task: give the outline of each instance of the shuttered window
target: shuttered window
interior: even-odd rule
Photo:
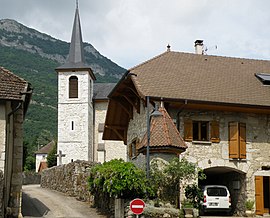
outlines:
[[[217,121],[211,121],[211,142],[215,143],[219,143],[220,142],[219,133],[219,122]]]
[[[69,98],[78,98],[78,78],[75,76],[71,76],[69,79]]]
[[[192,132],[193,127],[192,129],[193,125],[192,120],[185,120],[184,123],[184,139],[185,141],[189,141],[189,142],[193,140],[193,130]]]
[[[263,176],[255,176],[255,193],[256,209],[256,215],[263,215],[264,213],[264,196],[263,192],[264,194],[263,187]]]
[[[246,159],[246,125],[243,123],[233,122],[229,122],[229,132],[228,130],[229,136],[229,158],[238,159]]]
[[[190,119],[186,119],[184,122],[184,140],[187,141],[207,141],[211,140],[211,142],[216,143],[220,142],[219,133],[219,122],[215,120],[211,121],[212,122],[206,121],[193,121]],[[209,138],[210,136],[210,140]]]

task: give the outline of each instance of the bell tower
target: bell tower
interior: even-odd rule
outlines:
[[[63,164],[69,163],[78,159],[81,160],[93,160],[93,106],[92,102],[93,90],[93,81],[96,79],[90,67],[85,63],[84,52],[78,5],[76,1],[76,8],[72,34],[69,52],[66,62],[61,66],[55,69],[58,75],[58,141],[57,150],[65,156],[61,157]],[[59,166],[59,156],[57,162]]]

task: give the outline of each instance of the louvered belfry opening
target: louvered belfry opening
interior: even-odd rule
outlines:
[[[69,98],[78,98],[78,78],[75,76],[71,76],[69,79]]]

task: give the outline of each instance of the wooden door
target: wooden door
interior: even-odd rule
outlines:
[[[264,213],[264,204],[263,187],[263,176],[255,176],[255,193],[256,209],[256,215],[263,215]]]

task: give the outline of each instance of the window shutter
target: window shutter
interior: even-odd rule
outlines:
[[[129,147],[128,152],[129,158],[132,158],[132,144],[133,143],[129,144]]]
[[[239,123],[239,133],[240,131],[239,138],[239,142],[240,158],[242,159],[246,159],[246,124],[244,123]]]
[[[228,130],[229,136],[229,158],[239,158],[239,140],[238,123],[236,122],[229,122],[229,132]]]
[[[212,121],[211,124],[211,142],[215,143],[219,143],[220,142],[219,133],[219,122],[217,121]]]
[[[263,186],[263,176],[255,176],[255,193],[256,209],[256,215],[263,215],[264,213],[264,203]]]
[[[192,126],[193,125],[192,120],[188,119],[189,120],[185,120],[184,123],[184,140],[187,141],[192,141],[193,137]]]
[[[69,98],[78,98],[78,78],[75,76],[71,76],[69,79]]]

